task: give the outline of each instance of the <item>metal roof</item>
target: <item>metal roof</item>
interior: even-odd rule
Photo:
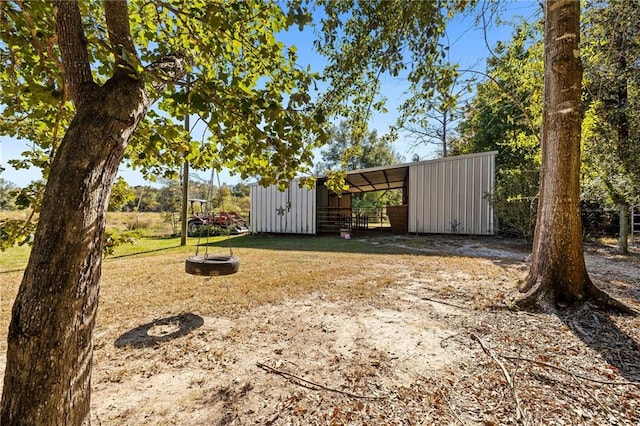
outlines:
[[[352,171],[348,171],[345,178],[346,182],[349,186],[348,192],[354,193],[378,191],[383,190],[403,188],[408,177],[409,164],[402,164],[400,165],[384,166],[358,170]]]

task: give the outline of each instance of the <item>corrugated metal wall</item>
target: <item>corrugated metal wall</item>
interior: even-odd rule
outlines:
[[[250,185],[250,232],[278,233],[316,234],[316,189],[299,188],[299,180],[293,180],[290,184],[289,188],[281,193],[276,186],[263,187],[258,185]]]
[[[492,193],[494,188],[495,162],[496,151],[484,153],[442,158],[410,165],[409,172],[408,229],[410,233],[454,233],[480,235],[492,235],[494,231],[494,223],[493,210],[486,197],[486,193]]]

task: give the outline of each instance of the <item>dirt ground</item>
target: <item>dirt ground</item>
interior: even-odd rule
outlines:
[[[144,321],[134,318],[123,321],[99,321],[95,342],[91,420],[94,425],[423,425],[501,425],[505,424],[554,425],[640,425],[640,319],[586,309],[556,315],[510,311],[504,301],[514,297],[527,269],[525,248],[513,241],[494,238],[463,239],[431,238],[428,246],[411,237],[368,238],[370,244],[387,244],[421,255],[397,257],[374,268],[364,268],[344,278],[332,277],[334,286],[348,285],[355,275],[383,275],[391,280],[373,296],[360,298],[340,297],[324,291],[315,291],[275,303],[261,304],[230,315],[186,311]],[[614,295],[640,310],[640,256],[636,247],[629,256],[616,256],[614,248],[599,245],[587,247],[587,262],[593,281]],[[4,354],[0,354],[0,371],[4,363]]]

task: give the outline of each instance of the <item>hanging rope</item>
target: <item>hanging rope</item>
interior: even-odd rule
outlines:
[[[212,226],[217,226],[213,210],[204,212],[204,207],[202,213],[203,224],[206,228],[206,234],[205,255],[199,255],[199,250],[202,233],[202,229],[199,229],[195,255],[188,258],[185,262],[185,271],[190,274],[201,276],[216,276],[233,274],[239,271],[239,259],[233,255],[233,250],[231,244],[230,232],[231,222],[228,213],[224,220],[224,228],[227,233],[227,245],[229,249],[229,255],[209,255],[209,239],[211,234]],[[213,168],[207,196],[209,200],[213,192],[213,178],[215,170]],[[220,180],[218,171],[217,176],[219,192],[221,189]]]

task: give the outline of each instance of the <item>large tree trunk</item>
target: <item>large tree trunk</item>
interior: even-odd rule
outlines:
[[[92,360],[92,338],[98,301],[106,211],[113,181],[130,136],[145,113],[149,103],[139,81],[121,76],[111,80],[102,87],[89,85],[84,88],[85,97],[69,127],[52,165],[30,258],[14,305],[9,329],[7,358],[0,421],[1,425],[77,425],[90,423],[90,384]]]
[[[524,290],[529,290],[528,299],[545,307],[552,307],[555,303],[574,304],[584,299],[585,287],[590,282],[584,260],[579,204],[580,135],[581,131],[581,89],[582,71],[579,54],[580,10],[579,0],[550,0],[545,3],[545,55],[543,120],[542,133],[542,167],[540,193],[531,269]]]
[[[623,305],[610,298],[594,286],[588,275],[584,259],[579,199],[580,142],[581,132],[581,92],[582,70],[579,53],[580,11],[579,0],[547,0],[545,4],[544,102],[543,107],[541,185],[531,267],[525,285],[521,290],[526,293],[517,303],[519,307],[553,310],[557,307],[577,305],[590,298],[600,304],[629,312]]]

